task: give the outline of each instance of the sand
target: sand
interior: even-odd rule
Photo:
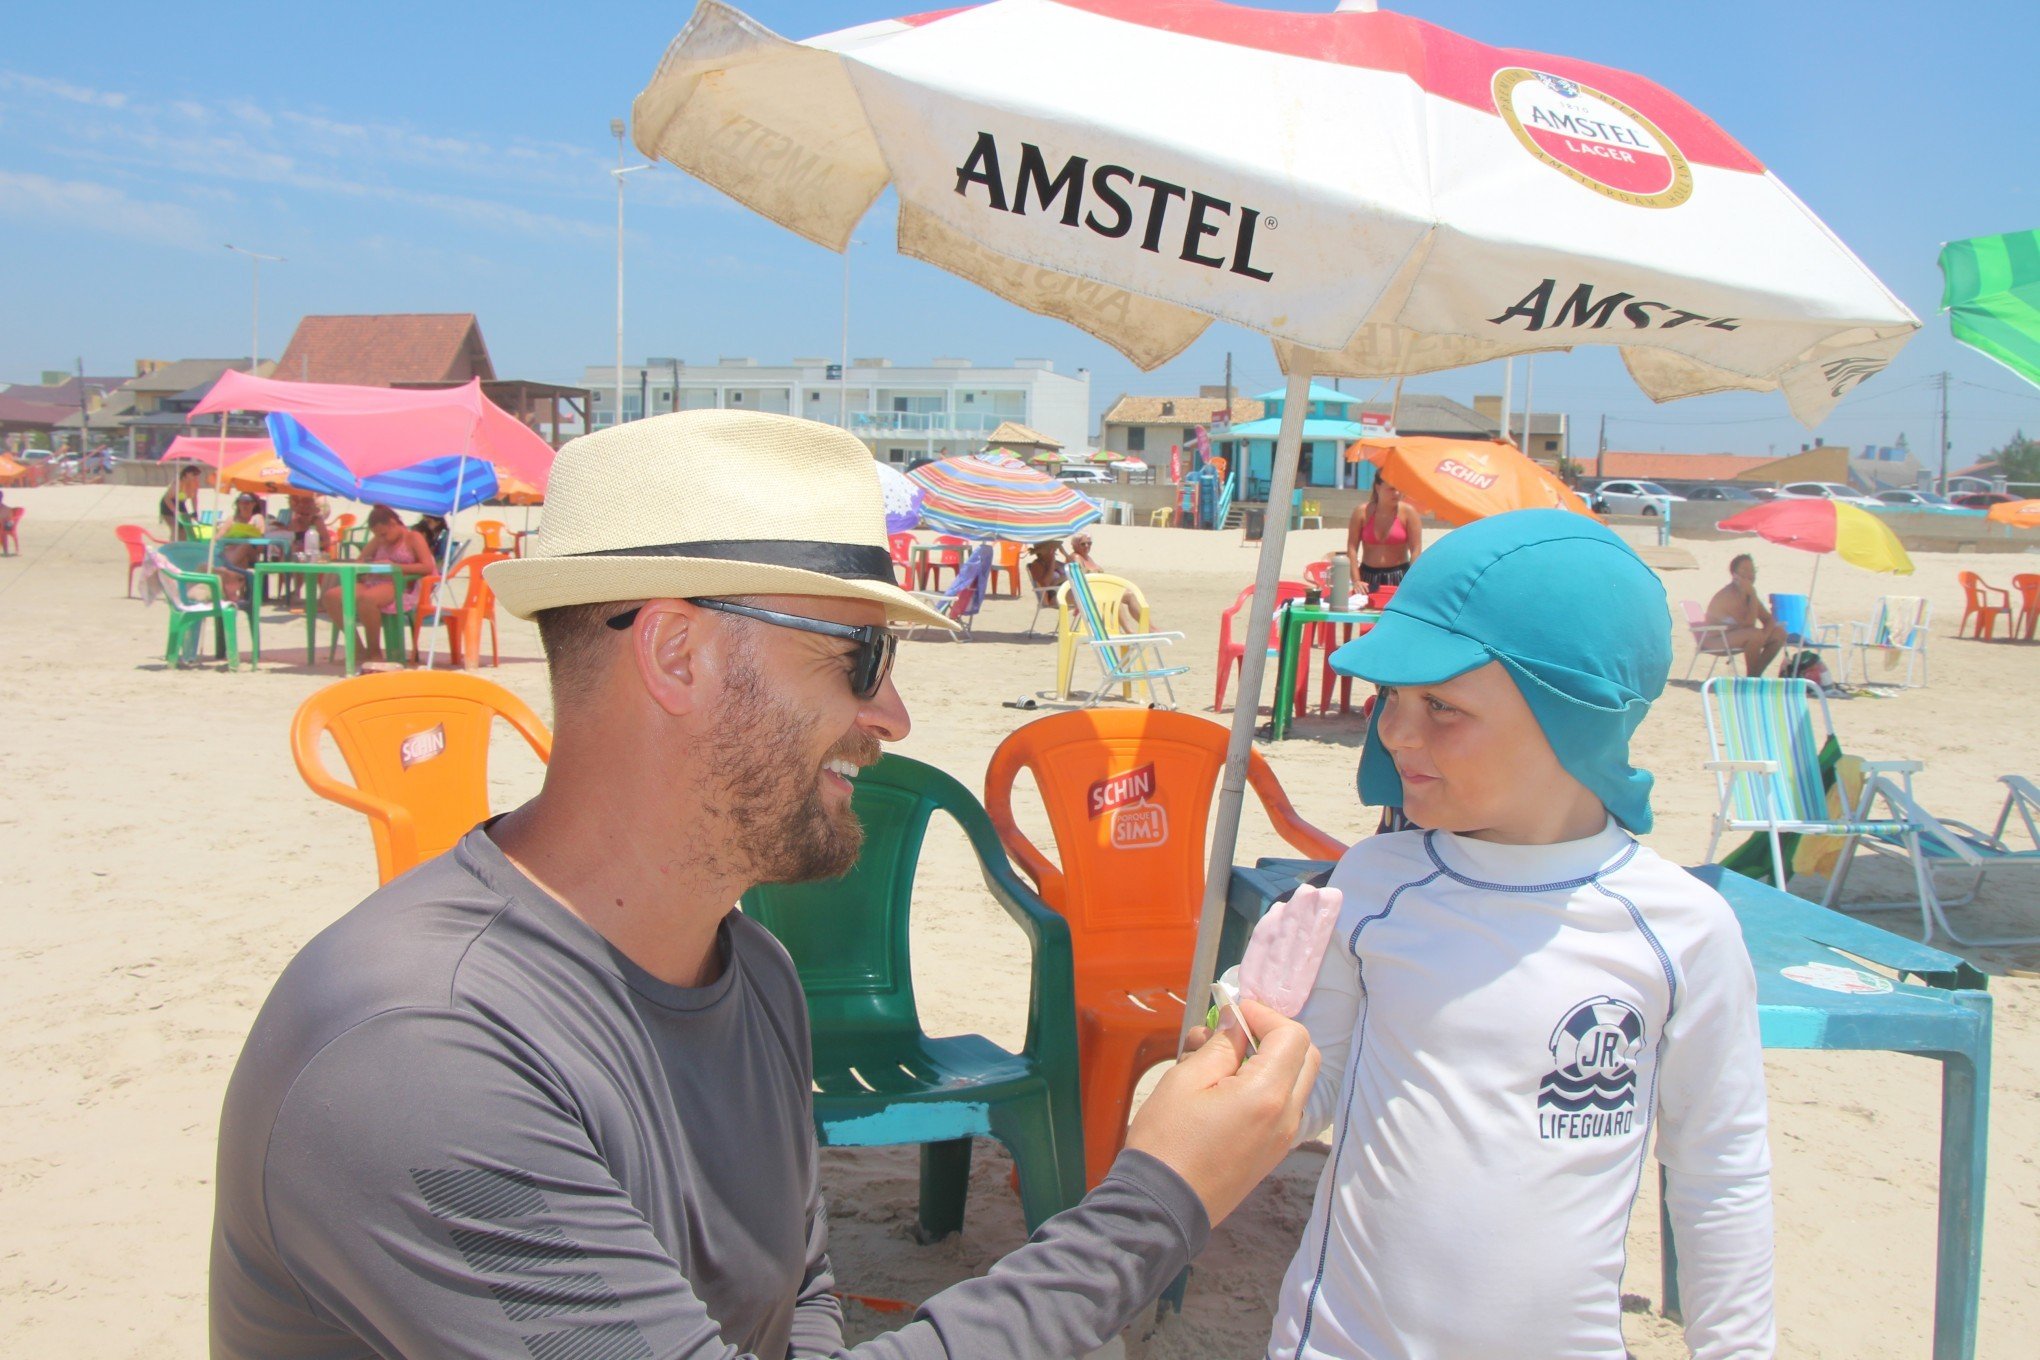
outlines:
[[[216,1120],[224,1085],[256,1007],[293,951],[374,887],[374,858],[362,818],[309,794],[293,768],[285,734],[294,709],[335,672],[304,669],[294,620],[265,630],[282,657],[256,672],[165,669],[163,608],[122,599],[125,559],[111,526],[151,519],[155,493],[145,488],[60,487],[8,493],[28,510],[22,556],[0,560],[0,635],[11,680],[0,758],[0,1062],[1,1342],[22,1355],[189,1356],[202,1354]],[[1925,1354],[1931,1325],[1939,1075],[1934,1064],[1893,1055],[1775,1053],[1768,1056],[1777,1174],[1779,1314],[1785,1355],[1861,1359]],[[1881,589],[1927,592],[1935,600],[1930,687],[1835,703],[1835,719],[1853,752],[1926,760],[1918,792],[1941,815],[1989,824],[2000,802],[1994,776],[2034,769],[2036,647],[1956,640],[1957,570],[1980,560],[1926,554],[1905,583],[1826,563],[1817,602],[1828,618],[1864,618]],[[1980,1356],[2031,1355],[2040,1306],[2040,949],[1971,951],[1997,998]],[[965,1232],[928,1248],[913,1243],[914,1164],[911,1150],[829,1152],[825,1161],[841,1286],[856,1295],[911,1301],[989,1265],[1024,1238],[1000,1151],[981,1145]],[[971,643],[924,639],[904,648],[898,676],[916,725],[901,749],[979,787],[989,752],[1025,716],[1000,704],[1051,684],[1053,645],[1022,639],[1031,604],[991,601]],[[959,836],[931,836],[917,898],[914,968],[930,1031],[975,1031],[1016,1046],[1024,1026],[1026,957],[1020,935],[984,894]],[[1259,1356],[1275,1285],[1296,1243],[1325,1151],[1307,1144],[1224,1226],[1198,1264],[1187,1308],[1133,1348],[1158,1357]],[[1107,526],[1096,531],[1098,560],[1140,581],[1192,670],[1178,685],[1187,711],[1210,704],[1218,614],[1251,575],[1254,554],[1230,536]],[[1639,762],[1659,772],[1657,849],[1683,863],[1702,857],[1713,799],[1697,688],[1675,683],[1640,733]],[[1267,756],[1303,816],[1346,838],[1372,824],[1354,800],[1357,722],[1313,718]],[[1630,1238],[1628,1340],[1644,1360],[1685,1355],[1677,1330],[1652,1311],[1659,1296],[1654,1199],[1646,1190]],[[533,629],[506,618],[499,681],[548,710]],[[1672,599],[1706,599],[1741,543],[1684,542],[1700,565],[1666,575]],[[498,808],[536,789],[537,763],[512,739],[491,771]],[[1813,558],[1759,544],[1760,589],[1804,589]],[[2009,878],[1968,919],[2000,928],[2033,901]],[[1334,531],[1293,535],[1289,574],[1334,544]],[[1256,813],[1250,813],[1241,858],[1282,849]],[[881,1310],[855,1309],[860,1334],[897,1321]],[[1999,582],[2031,559],[1980,559]],[[1916,935],[1918,919],[1896,912],[1878,922]],[[1466,1281],[1466,1306],[1477,1309],[1490,1282]]]

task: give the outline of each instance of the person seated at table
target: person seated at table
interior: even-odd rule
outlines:
[[[184,541],[190,536],[186,527],[198,521],[197,497],[200,484],[200,473],[197,465],[186,465],[179,472],[175,489],[166,491],[159,501],[159,517],[165,526],[166,536],[172,542]]]
[[[243,598],[249,584],[248,569],[257,559],[262,549],[255,544],[234,541],[266,536],[268,529],[262,499],[253,493],[243,492],[237,496],[231,520],[215,530],[221,541],[217,562],[221,570],[223,588],[229,602],[236,602]]]
[[[1708,623],[1723,626],[1726,643],[1743,650],[1746,675],[1757,677],[1787,644],[1787,633],[1754,590],[1756,567],[1751,556],[1746,553],[1735,556],[1729,564],[1730,580],[1710,601],[1706,612]]]
[[[298,544],[298,552],[304,553],[315,549],[321,556],[332,557],[334,547],[334,536],[327,517],[324,499],[309,492],[293,491],[289,497],[288,508],[291,534]]]
[[[366,522],[371,536],[360,562],[393,564],[404,581],[404,599],[407,606],[414,600],[418,580],[433,569],[433,559],[423,535],[404,524],[394,509],[379,504],[371,509]],[[368,663],[382,661],[382,616],[398,612],[398,579],[387,576],[365,575],[360,577],[355,596],[357,620],[363,632],[363,656]],[[327,586],[321,594],[321,608],[337,629],[345,626],[341,588],[338,584]]]
[[[433,514],[422,514],[411,527],[423,536],[435,561],[444,562],[450,526],[444,517]]]

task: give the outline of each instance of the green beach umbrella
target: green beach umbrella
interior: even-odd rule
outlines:
[[[1938,260],[1944,276],[1943,309],[1949,313],[1953,337],[2002,363],[2028,381],[2040,386],[2040,230],[1954,241],[1944,246]]]

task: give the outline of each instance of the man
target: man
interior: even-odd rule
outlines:
[[[862,833],[849,802],[856,771],[909,731],[891,678],[892,622],[945,623],[893,584],[878,483],[865,447],[841,430],[789,418],[709,409],[635,422],[573,441],[557,458],[535,553],[488,570],[505,608],[538,621],[555,697],[554,747],[540,795],[374,895],[299,953],[262,1009],[235,1072],[223,1111],[211,1282],[212,1353],[216,1357],[764,1357],[839,1354],[842,1344],[818,1180],[806,1012],[793,964],[773,937],[731,907],[752,884],[835,877],[855,862]],[[1318,1064],[1299,1026],[1254,1009],[1260,1053],[1246,1066],[1231,1034],[1205,1044],[1165,1076],[1138,1115],[1111,1175],[989,1273],[930,1299],[910,1324],[853,1352],[874,1357],[1078,1356],[1103,1344],[1152,1300],[1289,1145]]]
[[[1706,612],[1709,623],[1725,626],[1727,644],[1742,649],[1747,676],[1759,676],[1786,644],[1787,634],[1754,590],[1756,568],[1750,554],[1739,554],[1730,561],[1730,581],[1711,598]]]

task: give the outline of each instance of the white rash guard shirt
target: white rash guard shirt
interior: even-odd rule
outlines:
[[[1637,842],[1612,821],[1595,837],[1557,845],[1503,845],[1432,831],[1371,836],[1346,853],[1329,881],[1345,895],[1340,919],[1301,1019],[1325,1058],[1302,1124],[1307,1137],[1330,1126],[1331,1150],[1303,1240],[1282,1284],[1268,1355],[1346,1360],[1623,1360],[1619,1301],[1627,1225],[1652,1133],[1666,1173],[1689,1343],[1699,1360],[1772,1356],[1775,1344],[1766,1105],[1753,972],[1734,916],[1719,894]]]

